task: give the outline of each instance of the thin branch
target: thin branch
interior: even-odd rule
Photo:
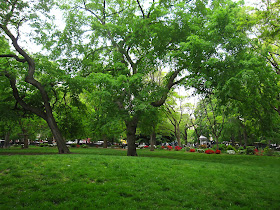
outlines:
[[[143,18],[144,20],[145,18],[145,16],[144,11],[140,4],[139,0],[137,0],[138,5],[141,11]]]
[[[0,55],[0,57],[13,58],[20,62],[25,63],[26,61],[26,59],[24,58],[19,58],[17,55],[13,54],[4,54]]]

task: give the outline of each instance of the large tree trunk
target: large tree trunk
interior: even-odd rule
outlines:
[[[103,148],[107,148],[107,142],[108,140],[106,135],[103,136],[103,142],[104,140],[103,144]]]
[[[23,134],[24,138],[24,149],[27,149],[29,147],[28,138],[28,134],[24,133],[26,134]]]
[[[182,147],[181,146],[181,138],[180,133],[181,135],[179,126],[178,124],[175,128],[175,136],[177,140],[178,144],[178,146]]]
[[[156,135],[155,130],[153,127],[153,131],[150,136],[150,151],[154,151],[154,147],[156,140]]]
[[[127,156],[137,156],[135,141],[136,143],[136,130],[138,122],[138,120],[134,117],[132,120],[128,121],[126,121],[126,125],[127,139],[128,150],[127,151]]]
[[[215,136],[215,140],[216,144],[217,145],[216,150],[219,150],[219,147],[218,136]]]
[[[4,148],[9,148],[10,146],[10,142],[9,144],[10,140],[10,131],[7,131],[5,137]]]
[[[70,152],[63,138],[55,120],[52,114],[53,113],[47,113],[47,117],[46,120],[49,126],[57,144],[58,152],[61,154],[66,153],[70,153]]]

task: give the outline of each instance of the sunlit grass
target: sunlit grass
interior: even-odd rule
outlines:
[[[126,151],[114,149],[76,148],[71,149],[72,155],[57,155],[57,148],[38,148],[34,147],[26,150],[15,148],[8,150],[0,149],[0,195],[0,209],[119,209],[259,209],[280,209],[280,188],[279,184],[280,172],[280,157],[233,155],[214,155],[169,151],[159,151],[151,152],[147,150],[137,150],[139,157],[126,157]]]

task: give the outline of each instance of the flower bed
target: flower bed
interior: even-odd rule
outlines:
[[[195,149],[190,149],[189,151],[191,152],[195,152]]]
[[[209,149],[204,152],[207,154],[211,154],[215,153],[213,150]]]
[[[179,146],[175,146],[175,150],[178,151],[179,151],[183,148]]]

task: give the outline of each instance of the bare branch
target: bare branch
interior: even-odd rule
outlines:
[[[141,11],[143,18],[144,20],[145,18],[145,16],[144,11],[140,4],[139,0],[137,0],[138,5]]]
[[[20,62],[24,63],[25,61],[26,63],[26,59],[22,58],[20,58],[16,55],[12,54],[2,54],[4,55],[0,55],[0,57],[13,58]]]

